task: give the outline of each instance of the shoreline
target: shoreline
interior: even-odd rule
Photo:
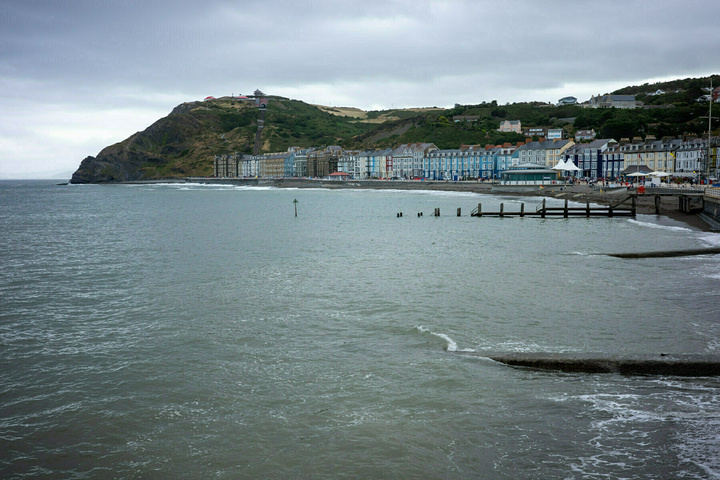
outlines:
[[[338,181],[295,179],[278,179],[276,185],[280,188],[331,188],[423,190],[467,192],[492,195],[502,197],[535,197],[541,200],[544,197],[560,198],[579,203],[589,202],[593,204],[606,205],[613,203],[623,194],[625,190],[618,190],[607,192],[596,190],[587,185],[577,185],[555,189],[546,189],[527,192],[492,192],[493,183],[487,182],[460,181],[456,182],[432,181],[351,181]],[[711,227],[697,214],[690,214],[679,211],[677,197],[661,197],[659,214],[655,214],[655,195],[638,195],[636,205],[637,214],[663,216],[677,222],[682,223],[694,229],[706,232],[712,232]]]
[[[416,181],[394,180],[345,180],[341,181],[298,178],[282,178],[272,179],[254,178],[250,179],[203,177],[188,177],[182,180],[176,179],[177,182],[228,184],[255,186],[274,186],[278,188],[314,188],[337,189],[368,189],[423,190],[465,192],[492,195],[502,197],[549,197],[563,199],[579,203],[589,202],[593,204],[607,205],[616,201],[625,193],[625,189],[617,189],[606,192],[602,190],[596,190],[587,185],[575,185],[552,189],[539,189],[535,191],[517,192],[492,192],[493,183],[470,181]],[[686,225],[692,229],[707,232],[713,232],[710,226],[698,214],[679,212],[677,197],[661,196],[659,214],[655,214],[655,195],[637,195],[636,208],[637,214],[661,216]],[[163,181],[150,180],[137,182],[121,182],[124,183],[158,183]]]

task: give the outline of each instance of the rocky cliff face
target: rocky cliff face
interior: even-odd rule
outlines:
[[[185,103],[176,107],[170,115],[159,120],[146,129],[117,144],[105,148],[96,157],[88,156],[83,160],[71,179],[71,183],[94,183],[130,181],[196,175],[211,175],[214,155],[244,148],[244,137],[235,138],[236,142],[229,142],[223,129],[220,115],[206,108],[198,107],[197,103]]]
[[[78,169],[71,178],[71,183],[96,183],[140,180],[146,178],[144,167],[153,163],[160,165],[164,163],[164,159],[157,157],[153,157],[142,151],[132,151],[124,144],[128,141],[103,149],[96,157],[88,156],[81,163]]]

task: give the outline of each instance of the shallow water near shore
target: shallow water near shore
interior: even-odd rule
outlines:
[[[719,353],[718,298],[720,263],[718,256],[625,260],[592,254],[718,246],[720,237],[662,217],[570,219],[472,218],[468,213],[480,202],[487,207],[524,202],[530,211],[540,200],[452,192],[290,189],[192,185],[70,185],[36,182],[0,182],[0,304],[0,475],[12,478],[720,478],[720,379],[576,374],[510,368],[465,352],[604,352],[610,354],[671,353]]]

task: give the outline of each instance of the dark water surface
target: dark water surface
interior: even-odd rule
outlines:
[[[191,185],[65,186],[36,182],[0,182],[0,478],[528,478],[720,478],[720,380],[713,378],[639,377],[560,373],[510,368],[463,352],[520,351],[634,353],[717,353],[720,349],[720,258],[711,256],[627,261],[591,253],[690,248],[720,244],[720,238],[653,216],[607,219],[470,218],[466,214],[481,201],[484,209],[521,200],[472,194],[429,192],[289,190]],[[535,199],[525,199],[527,211],[535,207]],[[298,218],[294,218],[293,199],[298,199]],[[438,206],[441,218],[429,215]]]

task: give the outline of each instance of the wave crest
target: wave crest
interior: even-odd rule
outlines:
[[[427,333],[431,335],[445,340],[446,344],[444,350],[451,352],[457,352],[455,351],[466,352],[474,352],[474,349],[458,349],[457,343],[451,338],[447,335],[442,333],[438,333],[434,332],[423,326],[415,326],[415,329],[422,333]]]

